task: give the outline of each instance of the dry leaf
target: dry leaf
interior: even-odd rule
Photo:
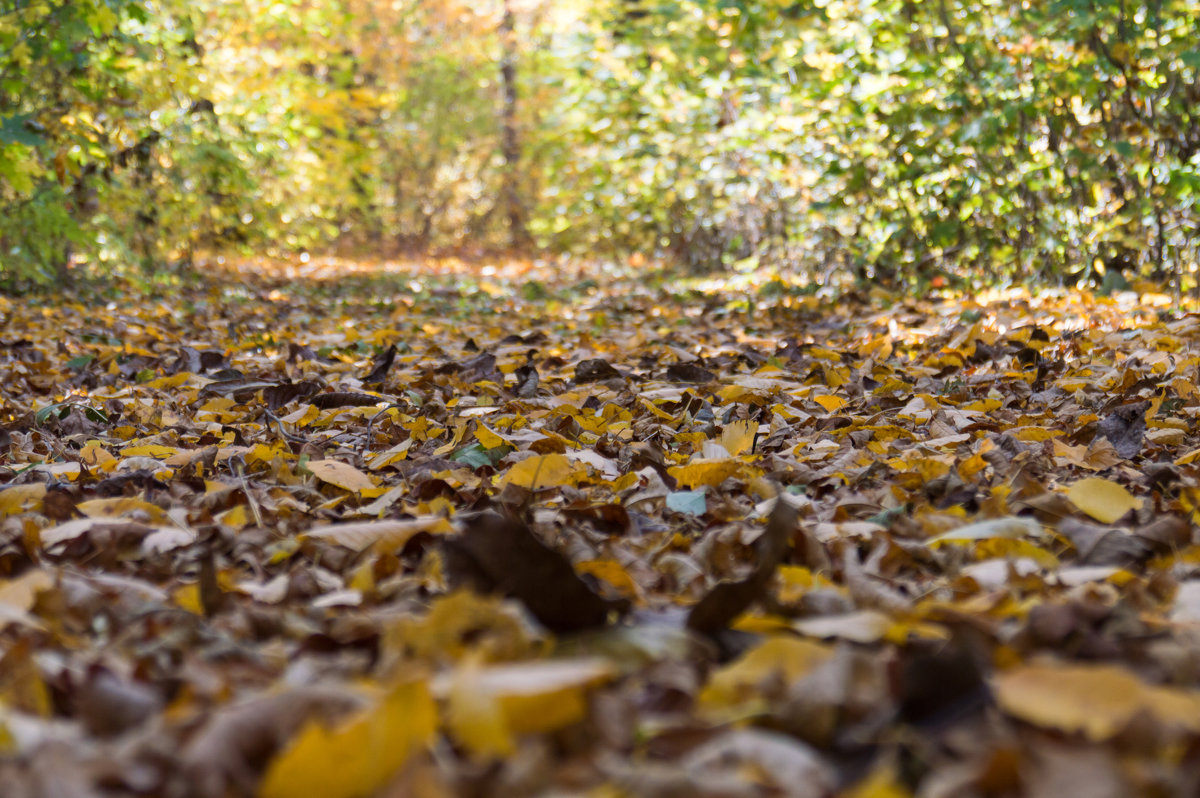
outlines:
[[[334,460],[311,460],[306,464],[306,468],[317,477],[323,481],[351,492],[356,493],[375,488],[376,484],[369,476],[349,464]]]
[[[1194,733],[1200,731],[1200,692],[1148,685],[1128,670],[1118,666],[1093,664],[1085,665],[1030,664],[1011,668],[995,678],[995,692],[1000,707],[1007,713],[1026,722],[1071,733],[1079,733],[1092,740],[1108,739],[1120,732],[1140,713],[1146,712],[1157,722]]]
[[[1098,521],[1109,524],[1115,523],[1129,512],[1142,507],[1142,501],[1134,497],[1123,487],[1115,482],[1098,478],[1085,478],[1072,484],[1066,493],[1067,497],[1077,508]]]
[[[400,520],[382,520],[319,525],[310,528],[303,533],[305,537],[327,541],[359,551],[373,546],[377,551],[399,552],[416,535],[423,532],[441,534],[450,532],[452,527],[448,520],[438,516],[425,516],[419,518]]]
[[[369,707],[333,725],[311,719],[272,761],[258,791],[259,798],[305,798],[318,795],[324,798],[357,798],[374,794],[388,783],[414,752],[432,741],[437,728],[436,708],[425,682],[416,681],[399,684]]]

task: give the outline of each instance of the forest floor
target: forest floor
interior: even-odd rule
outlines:
[[[1151,293],[1102,298],[1079,292],[908,299],[877,290],[833,298],[749,275],[695,282],[526,263],[347,264],[317,260],[278,265],[230,264],[161,301],[0,300],[0,780],[5,798],[472,796],[1063,796],[1195,795],[1200,787],[1200,318]]]

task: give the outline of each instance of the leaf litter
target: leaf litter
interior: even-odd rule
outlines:
[[[816,295],[611,277],[603,289],[572,265],[512,261],[486,280],[453,260],[402,276],[327,263],[303,281],[254,268],[218,275],[184,297],[127,307],[75,298],[43,307],[0,299],[9,346],[0,358],[4,451],[0,467],[0,774],[6,796],[611,795],[1046,795],[1065,781],[1090,794],[1189,794],[1200,775],[1200,549],[1195,534],[1200,511],[1200,316],[1078,293],[948,300]],[[511,289],[532,278],[548,288],[536,298]]]

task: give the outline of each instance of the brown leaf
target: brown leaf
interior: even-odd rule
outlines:
[[[395,344],[391,344],[385,351],[376,356],[373,362],[373,367],[369,373],[362,378],[363,385],[368,385],[380,383],[385,379],[395,360],[397,353],[397,348]]]
[[[693,607],[687,617],[687,628],[710,636],[727,629],[732,622],[754,603],[764,598],[772,577],[787,551],[796,528],[797,514],[791,504],[782,495],[777,498],[765,530],[755,543],[756,560],[752,572],[742,580],[718,584]]]
[[[308,403],[320,409],[328,409],[346,407],[359,407],[376,405],[388,401],[380,397],[362,393],[350,392],[334,392],[332,393],[318,394],[310,399]]]
[[[716,380],[717,376],[714,372],[692,363],[675,363],[668,366],[666,370],[667,379],[674,382],[706,384]]]
[[[575,571],[566,557],[542,543],[524,523],[489,512],[468,521],[462,533],[444,541],[442,547],[451,583],[467,585],[482,593],[498,593],[521,601],[540,623],[553,632],[572,632],[604,625],[612,612],[624,612],[628,602],[609,600],[598,596]]]
[[[1064,518],[1059,525],[1059,531],[1069,539],[1079,554],[1079,563],[1086,565],[1113,565],[1122,567],[1137,564],[1147,559],[1151,554],[1150,546],[1146,542],[1122,529],[1114,527],[1108,527],[1071,518]]]
[[[114,736],[140,725],[160,710],[164,702],[158,691],[146,684],[120,678],[107,668],[98,665],[91,668],[76,697],[76,708],[83,723],[90,733],[100,736]]]
[[[603,359],[595,358],[581,361],[576,365],[574,378],[575,384],[582,384],[613,379],[621,379],[622,375],[609,363]]]
[[[1100,421],[1097,427],[1097,434],[1109,440],[1122,458],[1130,459],[1136,457],[1141,450],[1146,432],[1145,412],[1150,408],[1150,402],[1144,401],[1118,406],[1107,416]]]

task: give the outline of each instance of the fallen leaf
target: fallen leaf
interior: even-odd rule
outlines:
[[[12,515],[40,508],[42,501],[48,489],[44,483],[38,482],[25,485],[12,486],[0,490],[0,517]]]
[[[730,458],[722,459],[698,459],[684,466],[676,466],[668,469],[668,474],[676,480],[679,485],[689,488],[705,486],[716,488],[727,479],[733,477],[744,479],[750,479],[761,474],[759,470],[740,461]]]
[[[323,481],[351,492],[356,493],[375,488],[376,484],[369,476],[351,465],[335,460],[311,460],[305,466],[310,472]]]
[[[774,573],[789,548],[792,536],[796,532],[797,516],[796,511],[784,496],[780,495],[776,500],[765,530],[755,543],[756,561],[750,574],[742,580],[719,583],[690,610],[686,622],[687,628],[703,634],[713,635],[729,627],[732,622],[755,602],[762,599]]]
[[[588,690],[609,680],[615,675],[613,667],[603,660],[579,659],[520,663],[483,667],[476,663],[465,663],[455,673],[438,677],[433,684],[433,692],[447,702],[447,726],[454,736],[477,753],[487,755],[505,755],[514,751],[514,735],[548,732],[576,723],[587,715]]]
[[[535,618],[553,632],[570,632],[605,625],[610,614],[627,608],[627,602],[608,600],[597,595],[579,576],[565,557],[539,540],[526,525],[493,513],[486,513],[466,522],[462,532],[443,541],[442,546],[447,572],[454,584],[465,584],[482,593],[497,593],[520,600]]]
[[[508,469],[500,481],[500,486],[513,485],[531,490],[549,487],[559,487],[572,482],[574,470],[569,459],[563,454],[550,454],[524,459]]]
[[[1085,478],[1072,484],[1066,493],[1067,497],[1077,508],[1098,521],[1109,524],[1115,523],[1129,512],[1142,507],[1142,501],[1134,497],[1122,486],[1109,480],[1098,478]]]
[[[414,752],[432,741],[437,728],[437,711],[427,685],[420,680],[397,685],[373,705],[334,725],[311,719],[270,763],[258,792],[259,798],[307,798],[318,795],[324,798],[356,798],[372,795],[388,783]]]
[[[8,580],[0,580],[0,630],[10,622],[20,622],[36,624],[35,619],[27,614],[33,607],[39,593],[54,588],[55,578],[51,572],[41,569],[33,569],[16,578]]]
[[[1128,459],[1135,457],[1141,450],[1146,432],[1145,412],[1150,408],[1150,402],[1144,401],[1125,405],[1116,408],[1097,425],[1097,433],[1110,441],[1121,458]]]
[[[452,528],[450,522],[439,516],[424,516],[419,518],[400,520],[383,520],[316,525],[303,532],[304,537],[327,541],[359,551],[372,547],[377,551],[399,552],[416,535],[423,532],[442,534],[450,532]]]
[[[778,635],[767,639],[729,664],[712,674],[698,697],[702,709],[709,717],[734,719],[748,712],[762,711],[767,708],[762,702],[765,689],[769,682],[776,681],[781,685],[796,681],[832,656],[832,647],[793,636]]]
[[[1146,712],[1158,722],[1194,733],[1200,731],[1200,692],[1150,685],[1122,667],[1104,664],[1086,664],[1066,665],[1038,663],[1013,667],[995,678],[995,693],[1001,709],[1019,719],[1035,725],[1081,734],[1091,740],[1106,740],[1123,731],[1138,713]]]
[[[940,543],[974,541],[999,538],[1041,537],[1045,534],[1042,524],[1032,518],[1012,516],[973,523],[962,526],[941,534],[927,541],[931,545]]]

